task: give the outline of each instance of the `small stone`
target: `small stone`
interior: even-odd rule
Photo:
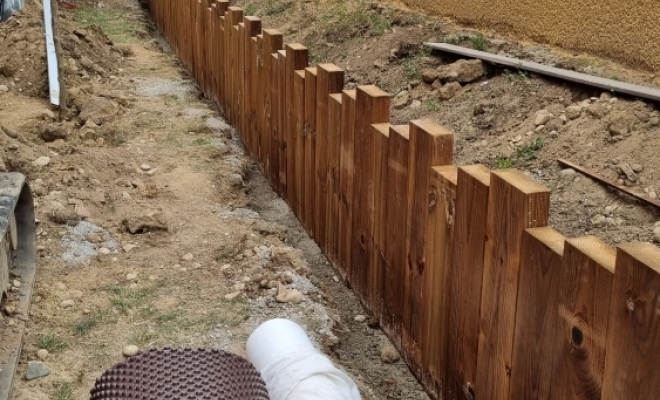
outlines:
[[[659,227],[655,227],[653,231],[654,236],[655,235],[659,235],[660,237],[660,225]]]
[[[546,110],[541,110],[536,113],[535,120],[535,126],[544,125],[553,117],[553,114],[552,114]]]
[[[237,297],[242,294],[242,291],[238,291],[234,292],[227,294],[224,296],[226,300],[230,301],[235,299]]]
[[[648,194],[649,198],[653,199],[657,199],[658,197],[657,193],[654,191],[650,191]]]
[[[549,136],[550,137],[554,139],[558,138],[559,136],[558,132],[553,130],[554,131],[552,131],[548,134]]]
[[[181,258],[182,261],[191,261],[195,258],[194,257],[191,253],[184,254]]]
[[[569,119],[573,120],[579,118],[581,115],[583,109],[582,106],[576,105],[572,106],[568,106],[566,109],[566,115]]]
[[[441,87],[439,91],[439,98],[442,100],[448,100],[454,98],[462,89],[461,83],[456,82],[450,82]]]
[[[655,243],[660,243],[660,235],[655,235],[653,239]]]
[[[638,180],[638,176],[635,173],[630,165],[624,163],[619,166],[620,169],[623,174],[626,175],[627,179],[631,181],[631,182],[635,182]]]
[[[148,171],[151,170],[151,166],[150,166],[147,164],[142,164],[140,167],[140,169],[144,171]]]
[[[122,247],[122,248],[125,253],[127,253],[136,248],[138,246],[131,244],[127,244]]]
[[[112,252],[107,248],[103,247],[98,250],[99,255],[100,254],[104,255],[108,255]]]
[[[245,283],[241,282],[239,283],[238,283],[233,286],[233,290],[236,291],[244,291],[246,287]]]
[[[72,290],[71,292],[70,290],[70,295],[75,299],[81,299],[83,296],[83,292],[79,290]]]
[[[67,289],[66,285],[60,282],[58,282],[55,284],[55,288],[58,290],[62,291],[67,290]]]
[[[538,132],[536,133],[543,131],[545,129],[545,125],[540,125],[536,127],[535,132]]]
[[[48,120],[54,120],[55,118],[55,114],[50,110],[44,110],[41,115],[43,119]]]
[[[126,192],[123,192],[122,195],[122,199],[125,200],[130,200],[131,198],[130,194]]]
[[[225,271],[229,269],[230,267],[231,269],[231,265],[229,264],[225,264],[221,267],[221,271]]]
[[[416,109],[421,107],[422,106],[422,102],[419,100],[415,100],[411,103],[410,108]]]
[[[4,310],[6,314],[11,316],[12,315],[16,314],[17,310],[16,306],[12,303],[11,303],[4,306]]]
[[[83,314],[86,315],[90,314],[91,312],[91,310],[89,309],[83,309]]]
[[[380,351],[380,355],[381,359],[384,363],[391,364],[395,363],[400,359],[400,355],[394,346],[390,344],[388,344],[381,347]]]
[[[44,363],[37,361],[29,361],[26,374],[26,380],[33,380],[39,378],[44,377],[50,374],[50,370]]]
[[[50,164],[51,160],[50,158],[46,156],[42,156],[33,161],[32,164],[34,166],[40,167],[44,167]]]
[[[438,79],[439,74],[437,70],[431,69],[426,69],[422,71],[422,75],[421,76],[423,81],[428,84],[432,84],[436,79]]]
[[[565,177],[570,176],[574,176],[576,175],[576,171],[575,170],[571,168],[568,168],[561,171],[560,174],[561,175]]]
[[[332,277],[332,278],[334,282],[339,283],[340,281],[339,279],[336,275]]]
[[[653,127],[660,125],[660,118],[658,117],[651,117],[649,121],[649,125]]]
[[[131,357],[137,355],[139,351],[139,348],[135,345],[126,345],[122,350],[122,355],[126,357]]]
[[[568,120],[567,116],[564,114],[563,114],[559,116],[559,118],[562,122],[566,123]]]
[[[21,282],[18,280],[14,280],[12,283],[14,288],[20,288],[21,286]]]
[[[639,164],[632,164],[631,167],[634,172],[639,173],[643,171],[643,166]]]
[[[74,306],[75,303],[74,300],[65,300],[60,303],[60,308],[65,309],[67,309],[73,306]]]
[[[592,225],[596,227],[601,227],[607,224],[606,218],[605,216],[601,214],[596,214],[591,220]]]
[[[367,318],[363,315],[356,315],[354,319],[356,322],[361,323],[365,322]]]
[[[9,88],[5,85],[0,85],[0,92],[8,92],[9,90]]]
[[[44,361],[47,357],[49,354],[49,352],[45,349],[41,349],[37,351],[37,356],[40,360]]]
[[[518,142],[522,141],[523,137],[520,135],[518,135],[512,139],[512,142]]]
[[[129,273],[131,274],[127,274],[126,279],[129,281],[135,281],[137,278],[137,274],[135,273]]]
[[[151,281],[154,281],[158,279],[159,278],[155,275],[151,275],[147,278]]]
[[[303,294],[299,291],[296,289],[293,289],[286,291],[283,293],[279,294],[276,298],[277,301],[283,303],[288,303],[299,304],[303,299]]]

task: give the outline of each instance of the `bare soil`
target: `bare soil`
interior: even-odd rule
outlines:
[[[244,355],[245,340],[259,323],[273,317],[288,317],[302,324],[317,345],[356,380],[365,399],[425,399],[426,395],[401,361],[389,365],[380,361],[380,348],[388,342],[377,326],[355,321],[355,316],[368,314],[338,278],[315,243],[308,237],[286,204],[273,193],[256,166],[245,154],[236,132],[226,125],[152,26],[136,0],[114,0],[101,3],[77,0],[78,10],[60,9],[66,85],[70,90],[63,122],[55,122],[47,101],[46,67],[39,2],[29,0],[25,11],[0,27],[0,81],[9,91],[0,93],[0,169],[26,173],[37,200],[39,268],[24,350],[15,384],[14,399],[86,399],[96,377],[121,359],[123,346],[214,346]],[[559,167],[557,157],[571,160],[644,193],[660,192],[659,127],[657,106],[519,72],[492,68],[479,80],[463,85],[453,98],[441,100],[440,89],[422,81],[422,72],[455,62],[455,58],[423,50],[422,41],[447,40],[473,46],[482,37],[441,20],[415,14],[396,5],[373,5],[362,1],[318,2],[269,0],[236,2],[264,19],[264,27],[283,29],[288,40],[308,44],[315,62],[334,62],[347,70],[349,86],[374,83],[393,94],[393,123],[405,123],[416,118],[429,118],[455,131],[457,164],[484,163],[492,168],[515,166],[552,189],[552,225],[568,236],[593,234],[612,244],[641,240],[651,242],[659,211]],[[488,49],[527,58],[599,70],[605,76],[615,69],[623,81],[651,82],[652,71],[632,71],[602,59],[580,64],[578,57],[528,43],[516,44],[485,36]],[[50,352],[44,362],[53,370],[49,376],[28,382],[24,378],[28,361],[36,360],[40,347]],[[278,303],[275,298],[277,282],[304,293],[301,304]],[[541,129],[534,120],[541,109],[554,115]],[[559,117],[578,104],[583,108],[565,122]],[[51,158],[48,166],[34,166],[33,161],[42,156]],[[638,171],[629,176],[622,172],[624,163]],[[9,323],[13,317],[0,314],[0,324]]]

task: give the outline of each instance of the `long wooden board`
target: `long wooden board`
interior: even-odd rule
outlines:
[[[301,146],[300,137],[295,128],[295,119],[294,79],[296,71],[303,70],[308,67],[308,49],[300,43],[292,43],[285,46],[287,56],[286,75],[285,125],[284,123],[287,141],[286,157],[287,163],[287,191],[286,198],[293,210],[298,209],[299,205],[303,200],[299,196],[298,181],[295,175],[303,173],[300,166],[296,164],[296,153]]]
[[[354,155],[355,127],[354,121],[356,114],[355,104],[356,96],[356,90],[344,90],[342,93],[342,109],[341,126],[340,149],[340,178],[339,195],[340,199],[339,214],[339,239],[338,252],[340,272],[346,281],[350,271],[351,257],[352,232],[351,230],[353,207]]]
[[[338,249],[339,239],[338,235],[339,225],[339,205],[340,201],[339,194],[340,143],[341,129],[342,93],[329,95],[328,108],[328,128],[327,132],[328,140],[328,195],[327,199],[328,209],[326,226],[327,228],[325,249],[331,263],[338,269]]]
[[[305,133],[303,141],[304,151],[304,167],[303,172],[304,184],[304,192],[302,214],[302,222],[311,238],[315,240],[314,217],[314,209],[316,205],[315,192],[314,188],[315,182],[314,170],[316,147],[316,133],[317,127],[316,123],[317,111],[316,95],[317,91],[317,81],[318,71],[316,66],[305,70],[306,74],[305,79]]]

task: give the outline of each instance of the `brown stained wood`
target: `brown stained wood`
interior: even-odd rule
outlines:
[[[325,249],[331,263],[338,269],[338,245],[339,239],[338,235],[339,225],[339,179],[340,157],[341,120],[342,102],[342,94],[338,93],[329,95],[328,106],[328,126],[327,130],[328,146],[328,188],[327,205],[328,209],[326,227],[326,242]]]
[[[294,158],[293,178],[295,186],[295,198],[299,199],[292,208],[299,220],[303,214],[304,194],[304,176],[306,172],[304,169],[304,150],[303,139],[305,132],[305,103],[306,99],[305,94],[305,70],[295,71],[294,78],[294,116],[293,114],[294,129],[293,133],[296,139],[296,144],[294,152]]]
[[[245,85],[246,81],[245,78],[246,46],[246,35],[245,16],[244,21],[238,24],[237,50],[238,66],[235,85],[236,89],[234,101],[236,109],[236,121],[235,126],[247,149],[245,126],[244,125],[247,114],[244,108]]]
[[[407,233],[408,247],[406,275],[404,281],[404,304],[403,308],[402,341],[403,355],[411,369],[416,376],[421,377],[423,336],[424,299],[422,297],[423,282],[427,272],[427,253],[428,247],[426,238],[428,226],[429,210],[430,169],[434,166],[452,165],[454,136],[449,130],[428,120],[411,121],[410,132],[410,145],[408,175],[408,198]]]
[[[219,16],[217,23],[219,35],[218,38],[218,55],[217,53],[218,80],[217,99],[220,110],[224,113],[225,107],[226,106],[224,98],[225,88],[225,71],[227,60],[226,37],[225,33],[226,21],[226,13],[229,8],[229,1],[219,1],[216,3]]]
[[[262,111],[264,107],[265,95],[264,87],[265,87],[264,67],[263,52],[263,34],[256,36],[255,53],[255,61],[254,65],[256,70],[256,82],[251,87],[251,98],[253,103],[252,114],[254,115],[255,123],[253,130],[256,152],[256,158],[261,170],[265,175],[265,154],[267,154],[261,146],[264,129],[264,115]]]
[[[552,361],[556,354],[555,349],[558,320],[558,293],[565,239],[563,235],[549,227],[527,229],[523,237],[515,330],[513,355],[511,369],[510,400],[524,400],[529,399],[548,400],[551,393]]]
[[[245,132],[244,137],[247,138],[247,148],[248,152],[253,159],[257,159],[258,150],[258,146],[255,146],[256,136],[256,112],[254,108],[253,100],[252,96],[253,92],[253,87],[257,84],[256,65],[256,36],[260,34],[262,22],[258,17],[248,16],[244,18],[245,31],[244,54],[245,58],[244,65],[245,72],[243,84],[243,96],[242,100],[243,106],[243,128]]]
[[[373,261],[372,266],[367,272],[367,298],[373,315],[380,320],[382,314],[383,294],[383,276],[385,260],[385,240],[386,234],[385,230],[388,220],[386,213],[387,179],[388,151],[389,147],[388,143],[391,126],[389,123],[372,125],[374,164],[373,187],[368,193],[371,202],[373,202],[374,212],[373,244],[371,257]]]
[[[490,170],[481,165],[459,167],[457,179],[453,258],[450,279],[450,287],[449,328],[447,360],[447,376],[444,381],[443,390],[443,398],[451,400],[474,400],[474,389],[476,381],[479,324],[484,254],[486,238],[486,228],[490,182]]]
[[[422,296],[424,300],[424,313],[422,321],[422,363],[424,370],[422,377],[422,383],[433,398],[441,398],[443,381],[446,375],[448,326],[449,318],[449,280],[452,266],[455,219],[455,208],[457,177],[457,167],[451,165],[431,168],[430,172],[430,180],[428,222],[426,239],[428,244],[427,257],[427,271],[422,283]]]
[[[374,172],[375,168],[373,135],[371,131],[371,124],[388,123],[390,115],[390,95],[375,86],[361,86],[357,88],[356,101],[356,117],[354,123],[354,155],[353,206],[351,256],[351,262],[349,280],[357,295],[366,306],[370,308],[367,285],[369,272],[373,267],[374,198],[368,194],[374,190]]]
[[[314,196],[314,189],[315,177],[313,172],[315,161],[316,121],[316,98],[317,76],[318,71],[316,67],[305,69],[305,130],[303,139],[304,155],[304,191],[302,213],[301,221],[312,239],[316,239],[313,223],[314,209],[316,202]]]
[[[625,400],[657,398],[660,391],[660,381],[658,377],[658,361],[660,357],[660,273],[660,249],[649,243],[624,244],[618,248],[612,293],[607,345],[605,373],[603,381],[602,400]]]
[[[559,281],[559,304],[558,309],[559,321],[555,347],[555,359],[551,387],[551,399],[582,400],[600,400],[605,362],[605,350],[616,255],[615,250],[595,237],[590,236],[576,239],[568,239],[565,244],[563,269]]]
[[[285,49],[278,52],[279,56],[278,58],[279,64],[278,70],[279,76],[279,98],[276,100],[279,102],[278,109],[278,126],[279,160],[279,193],[282,198],[286,198],[287,193],[287,147],[286,116],[286,83],[287,57]]]
[[[487,236],[484,261],[484,270],[481,301],[481,310],[476,393],[476,398],[504,399],[508,398],[515,319],[522,239],[525,229],[546,226],[549,213],[549,190],[531,179],[518,170],[503,170],[491,173],[491,182],[487,226]]]
[[[213,101],[213,66],[212,57],[214,53],[214,49],[213,45],[214,37],[212,14],[213,10],[207,4],[204,10],[205,28],[204,34],[205,36],[205,53],[204,66],[205,74],[204,91],[207,98]]]
[[[286,197],[291,208],[295,210],[302,201],[298,196],[297,182],[295,176],[303,171],[296,164],[296,159],[295,157],[297,149],[302,144],[295,128],[294,111],[294,81],[295,71],[304,70],[308,65],[308,49],[300,43],[293,43],[285,46],[287,56],[286,75],[286,80],[285,123],[284,123],[287,141],[287,152],[286,156],[287,162],[287,193]]]
[[[353,206],[354,154],[354,139],[355,126],[354,122],[356,114],[355,104],[356,94],[356,90],[344,90],[342,93],[342,110],[340,140],[340,157],[339,212],[338,253],[340,272],[345,280],[350,270],[351,260],[351,253],[352,233],[351,229]]]
[[[227,54],[228,57],[225,69],[225,111],[227,119],[230,124],[234,124],[235,113],[233,100],[234,92],[234,85],[236,77],[237,65],[237,53],[238,43],[237,39],[238,31],[237,25],[243,18],[243,9],[236,7],[229,7],[225,19],[225,35]]]
[[[280,153],[281,141],[279,136],[280,116],[281,116],[280,109],[280,63],[279,58],[281,49],[271,55],[271,103],[269,109],[271,113],[271,136],[270,141],[271,145],[270,158],[270,166],[271,176],[270,183],[276,193],[280,194],[281,190],[280,183]]]
[[[329,156],[328,139],[328,108],[329,94],[340,93],[344,86],[344,71],[340,68],[333,64],[319,64],[317,68],[316,113],[316,124],[314,168],[307,173],[313,173],[315,177],[314,184],[314,192],[315,206],[313,210],[313,223],[316,241],[322,248],[327,249],[327,237],[328,195]]]
[[[201,83],[203,82],[202,69],[203,45],[204,29],[203,24],[202,1],[198,0],[194,2],[193,16],[194,14],[194,28],[195,34],[194,41],[195,39],[194,54],[193,73],[196,80]]]
[[[282,33],[276,30],[268,29],[264,29],[263,33],[264,81],[264,102],[262,111],[264,120],[262,139],[260,146],[264,153],[265,175],[269,182],[273,183],[272,168],[272,164],[273,150],[271,145],[271,141],[273,133],[272,91],[273,73],[273,69],[277,62],[273,62],[273,55],[283,47],[283,37]]]
[[[383,273],[383,301],[381,321],[381,325],[396,347],[401,349],[401,339],[403,300],[403,284],[407,269],[406,257],[407,253],[407,227],[409,143],[409,125],[403,126],[391,126],[388,141],[388,152],[386,193],[387,197],[385,206],[388,219],[385,229],[385,263]]]

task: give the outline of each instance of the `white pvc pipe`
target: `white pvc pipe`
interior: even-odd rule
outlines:
[[[335,367],[330,359],[315,349],[304,330],[294,322],[283,319],[273,319],[262,324],[254,331],[248,340],[246,347],[248,360],[259,370],[268,388],[271,400],[362,400],[357,387],[350,377]]]
[[[50,99],[51,105],[60,106],[60,87],[58,65],[53,26],[53,13],[51,0],[43,0],[43,5],[44,21],[46,41],[47,60],[49,84]]]

